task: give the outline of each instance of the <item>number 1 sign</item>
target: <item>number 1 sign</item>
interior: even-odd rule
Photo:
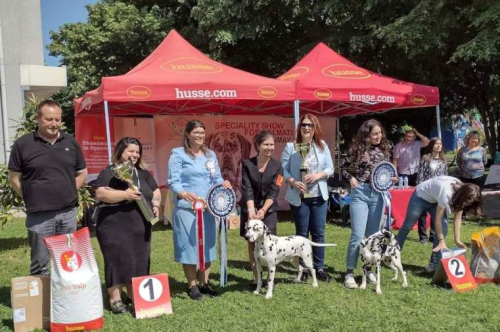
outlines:
[[[154,317],[165,314],[172,314],[172,307],[171,303],[168,278],[168,274],[157,274],[159,275],[154,275],[132,278],[132,282],[134,298],[135,314],[137,319],[148,318]]]

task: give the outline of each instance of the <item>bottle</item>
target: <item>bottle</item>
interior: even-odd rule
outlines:
[[[403,180],[403,176],[399,176],[398,187],[398,189],[402,189],[404,184]]]
[[[404,187],[406,190],[409,186],[408,185],[408,176],[404,176]]]

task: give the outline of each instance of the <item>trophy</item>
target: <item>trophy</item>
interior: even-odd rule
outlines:
[[[302,198],[307,198],[311,197],[307,190],[307,182],[306,184],[305,175],[306,177],[308,171],[308,167],[306,159],[307,155],[310,151],[311,145],[310,143],[295,143],[294,145],[295,149],[300,155],[302,159],[302,163],[300,167],[301,177],[301,182],[306,185],[306,190],[304,193],[300,193]]]
[[[112,172],[115,177],[127,183],[130,189],[137,191],[140,190],[133,184],[133,172],[135,168],[131,161],[127,161],[112,167]],[[141,195],[141,199],[136,201],[143,215],[147,221],[154,225],[158,221],[158,217],[155,217],[148,203],[145,198]]]

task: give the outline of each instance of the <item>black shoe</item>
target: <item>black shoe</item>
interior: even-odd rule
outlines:
[[[302,275],[300,279],[301,282],[306,282],[309,276],[309,274],[308,270],[304,270],[302,273]]]
[[[125,313],[127,312],[127,308],[123,303],[121,300],[117,300],[111,303],[111,310],[113,313],[114,314],[120,314]]]
[[[210,284],[207,283],[207,284],[202,285],[199,290],[200,290],[201,293],[207,295],[211,297],[215,297],[219,295],[219,293],[212,288]]]
[[[257,287],[257,283],[253,283],[253,282],[248,285],[248,290],[251,291],[255,291]],[[267,286],[267,281],[262,281],[262,288],[266,288]]]
[[[126,293],[122,292],[121,296],[123,304],[127,306],[132,305],[133,305],[133,301]]]
[[[324,282],[330,282],[331,278],[331,276],[326,272],[322,269],[318,269],[316,273],[317,279]]]
[[[188,294],[190,298],[197,301],[202,299],[202,295],[198,287],[196,285],[191,287],[190,286]]]

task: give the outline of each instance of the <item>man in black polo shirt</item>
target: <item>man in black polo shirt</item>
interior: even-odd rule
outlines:
[[[86,180],[87,172],[85,161],[81,149],[74,138],[60,130],[61,126],[62,111],[59,104],[54,101],[47,100],[40,103],[37,109],[36,116],[38,127],[34,132],[20,137],[13,145],[9,162],[9,183],[24,200],[27,214],[26,225],[28,232],[28,238],[31,249],[31,258],[30,275],[49,274],[48,266],[50,257],[47,249],[43,241],[44,237],[74,232],[76,228],[76,216],[78,203],[77,189],[83,186]]]

